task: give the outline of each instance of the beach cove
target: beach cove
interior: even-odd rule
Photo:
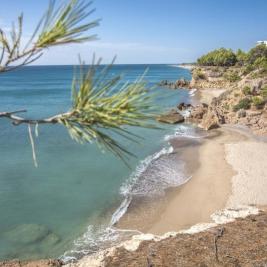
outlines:
[[[238,126],[228,125],[207,132],[186,123],[176,128],[174,133],[165,136],[165,141],[169,142],[169,147],[161,152],[154,154],[138,172],[137,180],[132,185],[124,184],[121,189],[125,197],[131,201],[122,204],[119,209],[115,209],[111,220],[112,226],[108,231],[101,248],[99,247],[96,252],[88,256],[84,256],[75,263],[67,263],[67,266],[100,266],[105,261],[107,254],[109,259],[113,259],[114,253],[124,246],[128,252],[137,251],[143,240],[164,240],[170,236],[175,236],[179,237],[179,233],[194,233],[201,232],[220,223],[226,223],[230,219],[259,213],[259,210],[251,205],[264,208],[267,203],[267,198],[264,190],[267,176],[266,171],[262,162],[266,162],[266,152],[267,146],[265,138],[256,137],[248,128]],[[196,105],[201,102],[210,103],[214,97],[219,96],[225,90],[217,89],[203,89],[191,94],[190,102]],[[80,248],[86,249],[87,244],[87,236],[85,235]],[[234,210],[235,213],[225,216],[223,210]],[[68,255],[76,254],[65,254],[64,260],[71,260]],[[145,192],[151,192],[148,196],[143,191],[145,185],[148,186]],[[170,180],[161,180],[167,174]],[[46,266],[47,262],[42,261],[40,266]],[[63,264],[56,260],[53,264]],[[218,214],[216,218],[214,222],[214,214]],[[253,176],[253,181],[249,178]],[[80,256],[79,251],[76,255]],[[169,90],[161,88],[160,90]]]

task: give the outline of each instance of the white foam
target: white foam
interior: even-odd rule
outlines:
[[[205,132],[205,135],[197,133],[195,127],[186,125],[179,125],[175,130],[174,134],[166,135],[165,135],[164,139],[165,141],[169,141],[177,137],[185,137],[195,139],[199,139],[203,138],[206,134]]]
[[[198,89],[191,89],[189,92],[190,97],[191,96],[194,96],[197,90]]]
[[[161,156],[172,153],[173,151],[173,147],[171,146],[170,145],[167,149],[166,147],[162,148],[159,152],[154,153],[154,154],[149,156],[140,162],[136,169],[122,186],[121,185],[120,191],[122,195],[126,196],[134,194],[134,186],[135,186],[137,182],[140,177],[148,168],[153,161],[155,161],[161,157]],[[136,190],[135,192],[137,195],[138,193]],[[140,194],[141,192],[141,191],[139,192]]]
[[[173,146],[163,148],[159,151],[149,156],[139,163],[136,169],[125,183],[121,186],[120,191],[124,198],[121,204],[113,214],[109,226],[96,226],[90,225],[85,234],[74,242],[74,249],[67,252],[60,258],[66,262],[82,257],[81,255],[91,254],[109,247],[113,246],[126,239],[130,239],[132,235],[141,234],[139,231],[133,230],[121,230],[113,227],[126,212],[131,202],[133,197],[140,196],[157,195],[164,194],[166,188],[183,184],[191,178],[184,175],[184,163],[179,163],[176,158],[173,162],[170,158],[165,156],[173,152]]]
[[[205,223],[197,224],[187,229],[177,232],[168,232],[161,236],[150,234],[143,234],[135,235],[129,240],[125,241],[120,244],[116,246],[86,257],[73,266],[77,267],[92,266],[98,266],[98,267],[102,266],[103,260],[105,257],[113,255],[116,248],[123,247],[129,251],[133,251],[137,250],[141,242],[145,240],[147,241],[152,240],[156,241],[160,241],[167,238],[176,236],[178,234],[185,233],[189,234],[193,234],[204,231],[213,227],[233,221],[237,218],[244,218],[250,215],[255,215],[259,213],[259,209],[255,207],[251,206],[241,206],[237,209],[226,209],[218,211],[211,215],[211,218],[215,221],[211,223]],[[72,267],[73,265],[68,265],[68,267]],[[91,265],[93,263],[96,265]]]

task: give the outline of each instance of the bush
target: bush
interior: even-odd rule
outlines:
[[[225,73],[224,76],[225,79],[231,82],[235,82],[240,80],[240,76],[236,73],[238,72],[227,72],[229,73]]]
[[[210,66],[233,66],[236,64],[237,60],[235,53],[230,49],[220,48],[221,49],[214,50],[199,58],[197,61],[199,65]]]
[[[245,86],[242,91],[244,95],[250,95],[251,93],[251,88],[249,86]]]
[[[260,92],[260,94],[266,101],[267,99],[267,86],[266,86],[262,88]]]
[[[251,105],[251,100],[248,98],[243,98],[245,99],[241,99],[238,104],[237,104],[233,107],[233,111],[235,112],[241,109],[249,109]]]
[[[199,70],[195,70],[197,71],[193,73],[195,74],[193,75],[196,80],[200,79],[204,79],[205,80],[206,79],[206,75],[201,71]]]
[[[261,60],[267,59],[267,46],[265,44],[261,44],[256,46],[249,51],[247,55],[247,63],[250,64],[254,64],[259,58],[263,58]]]
[[[267,57],[261,57],[257,58],[253,64],[255,67],[267,69]]]
[[[243,66],[247,60],[247,54],[243,51],[240,49],[238,49],[236,53],[237,61],[237,65],[239,66]]]
[[[267,74],[267,47],[265,44],[261,44],[254,47],[247,53],[246,53],[239,48],[235,54],[231,49],[220,48],[212,51],[200,57],[197,61],[199,65],[208,66],[218,66],[227,67],[236,65],[244,67],[244,73],[245,75],[256,69],[263,69]]]
[[[265,103],[264,99],[262,97],[258,96],[254,96],[253,98],[252,96],[252,102],[255,107],[259,109],[260,108],[262,108]]]

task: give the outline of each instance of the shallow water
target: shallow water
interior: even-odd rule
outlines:
[[[125,166],[120,160],[108,153],[103,154],[95,145],[80,145],[71,140],[68,134],[63,127],[55,125],[39,126],[39,136],[36,142],[37,155],[39,167],[35,168],[33,164],[30,144],[26,125],[14,127],[8,120],[0,119],[0,259],[9,259],[13,258],[30,259],[53,257],[58,257],[66,251],[77,250],[65,254],[74,256],[93,251],[99,247],[99,243],[103,243],[116,238],[116,234],[106,227],[110,225],[111,219],[116,220],[113,214],[125,199],[125,191],[136,177],[142,165],[150,164],[149,158],[158,153],[168,153],[169,147],[167,136],[173,133],[177,126],[161,125],[163,130],[135,129],[130,129],[145,138],[139,145],[123,141],[124,145],[138,156],[129,161],[130,169]],[[41,66],[37,67],[27,67],[18,71],[0,75],[0,106],[3,111],[17,110],[26,108],[28,117],[44,117],[68,110],[71,103],[70,98],[70,88],[73,70],[72,66]],[[132,82],[149,67],[146,79],[152,85],[163,79],[174,80],[183,77],[190,79],[190,71],[165,65],[115,65],[112,70],[113,74],[123,72],[125,80]],[[188,101],[189,97],[188,92],[184,90],[171,90],[160,88],[155,88],[159,93],[155,102],[163,109],[174,106],[179,102]],[[174,185],[177,181],[173,175],[169,181],[167,175],[164,182],[156,184],[148,180],[142,181],[142,189],[147,188],[146,195],[155,190],[162,191],[162,186]],[[102,231],[109,231],[105,236]]]

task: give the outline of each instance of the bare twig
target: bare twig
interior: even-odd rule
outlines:
[[[16,110],[18,111],[4,112],[0,112],[0,118],[3,117],[7,118],[11,120],[12,120],[13,125],[19,125],[24,123],[32,125],[43,124],[52,124],[59,123],[59,120],[65,116],[71,115],[70,114],[69,112],[60,114],[50,117],[42,119],[27,119],[13,114],[15,114],[25,112],[27,112],[27,110]]]
[[[225,229],[223,226],[222,228],[218,229],[218,230],[214,238],[214,247],[216,260],[217,262],[219,261],[218,256],[218,244],[217,246],[218,239],[222,237]]]

